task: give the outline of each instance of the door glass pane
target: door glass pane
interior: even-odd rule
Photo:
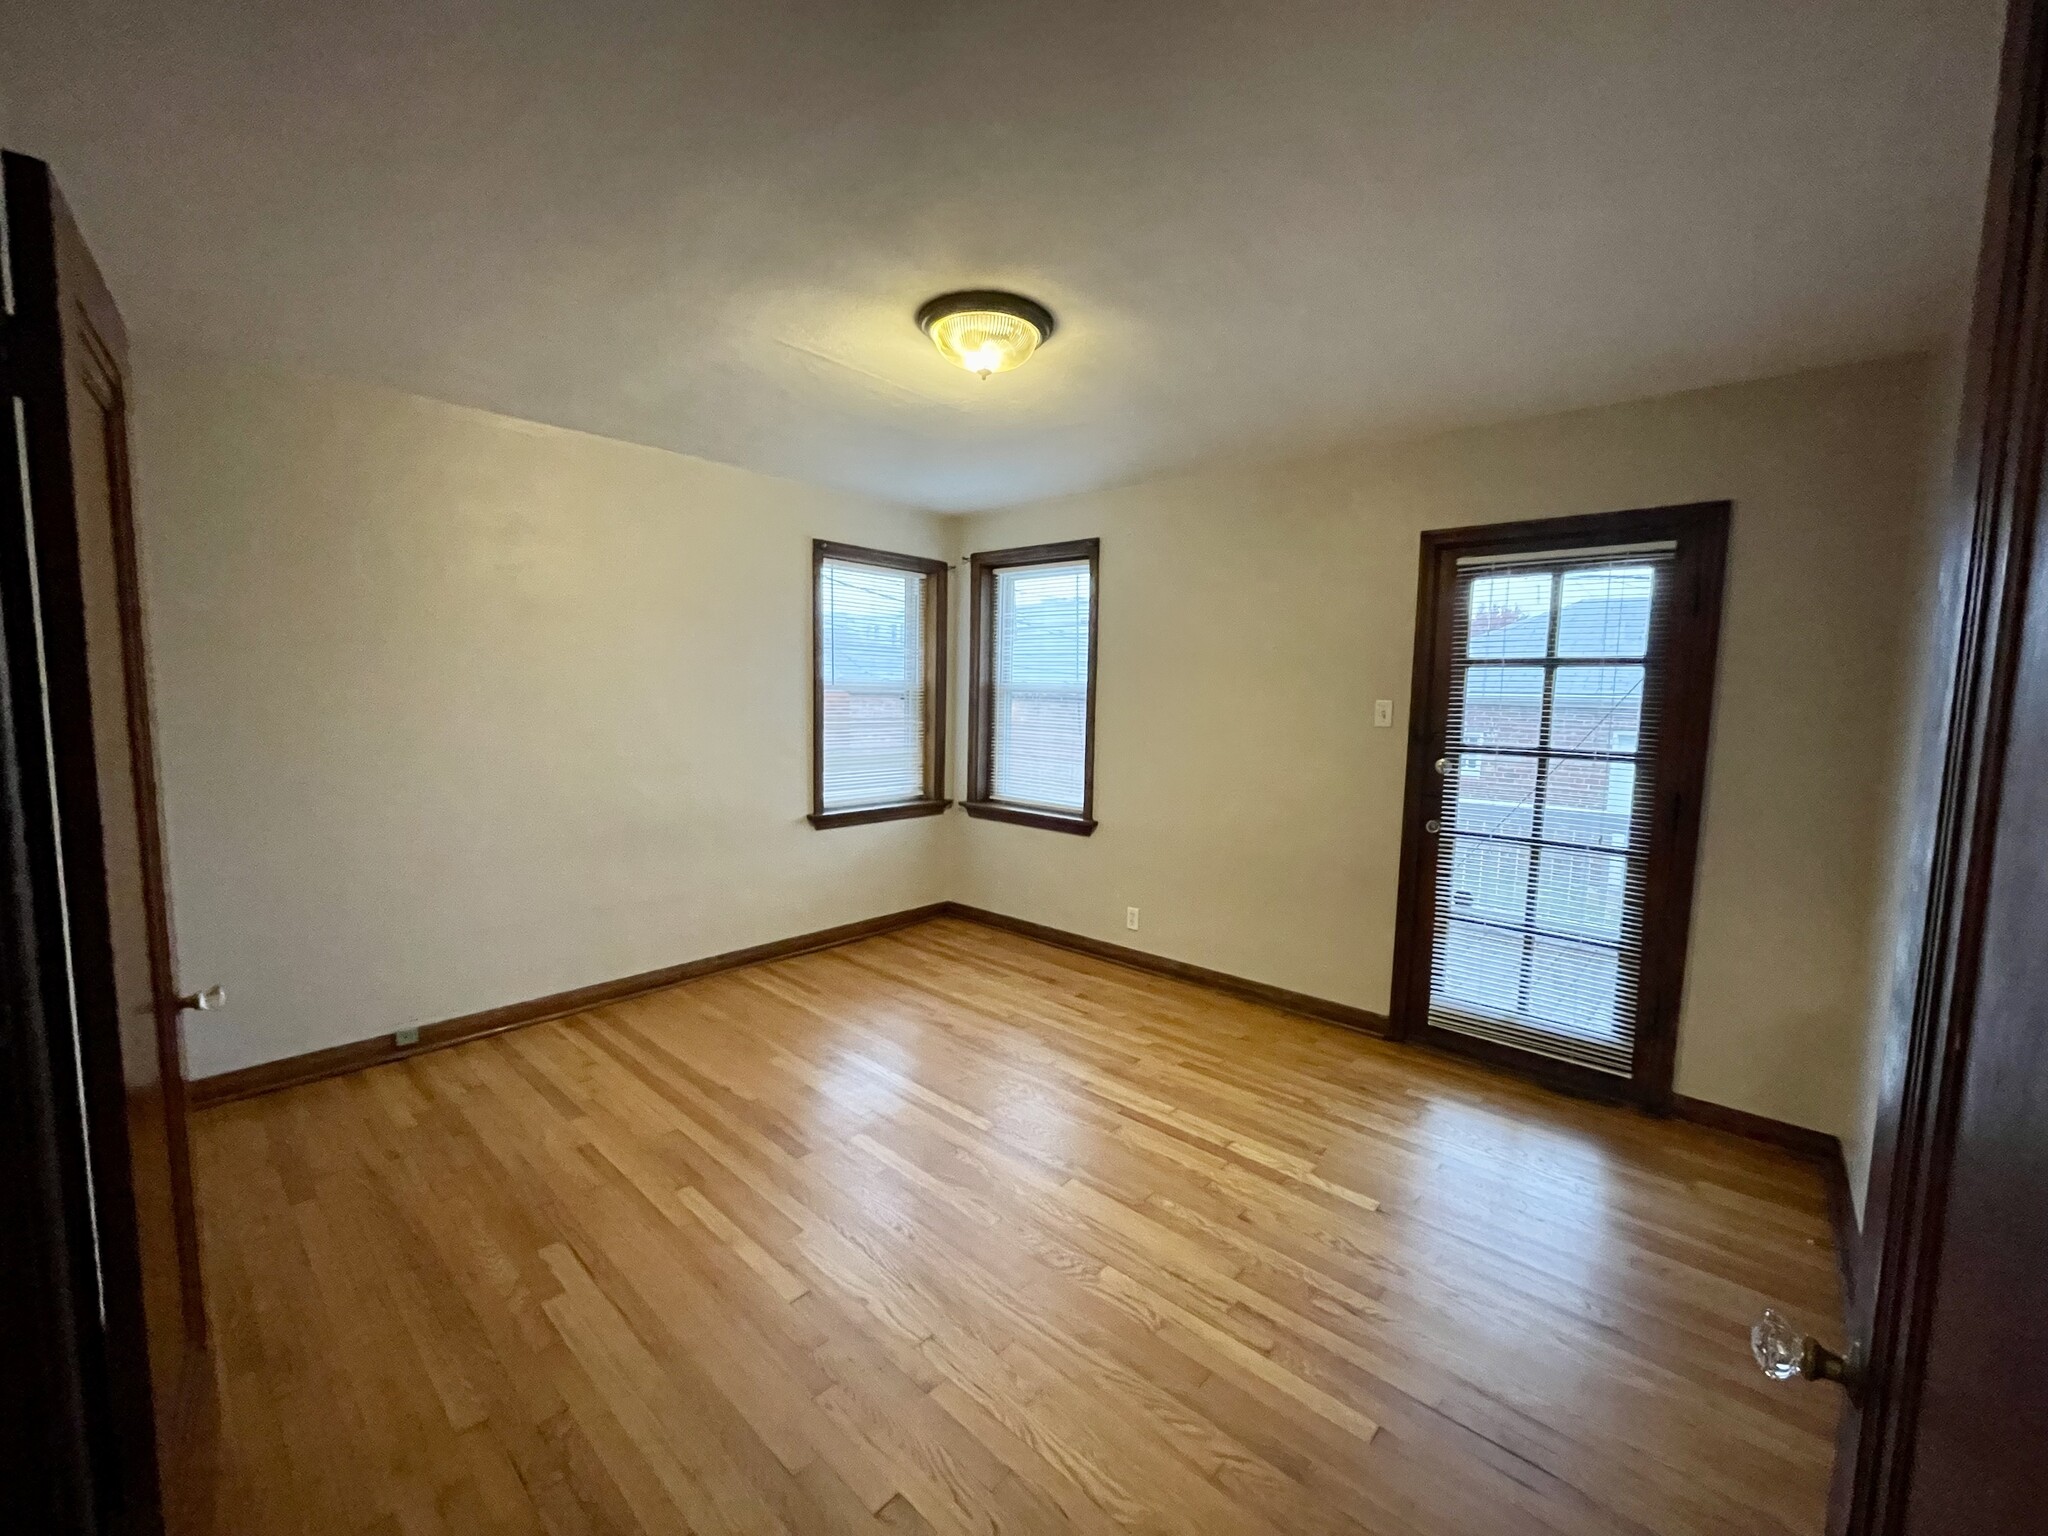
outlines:
[[[1535,905],[1535,924],[1542,929],[1613,941],[1620,940],[1626,882],[1626,860],[1620,856],[1591,850],[1544,848],[1539,859]]]
[[[1555,672],[1550,745],[1554,750],[1632,753],[1637,750],[1640,734],[1646,669],[1638,666],[1559,666]]]
[[[1521,935],[1451,920],[1445,932],[1433,994],[1448,1004],[1496,1014],[1515,1012],[1526,939]]]
[[[1646,655],[1655,572],[1652,566],[1637,564],[1570,571],[1562,576],[1556,656],[1634,658]]]
[[[1621,1033],[1617,1004],[1620,962],[1614,951],[1538,937],[1532,941],[1529,1013],[1552,1027],[1583,1037],[1619,1041]]]
[[[1468,635],[1465,655],[1474,659],[1542,657],[1548,653],[1551,597],[1554,581],[1550,574],[1509,573],[1475,578],[1468,597]]]
[[[1546,782],[1540,832],[1543,840],[1623,850],[1631,847],[1630,829],[1638,770],[1633,762],[1610,762],[1560,759],[1551,761]]]
[[[1461,744],[1502,747],[1535,747],[1541,742],[1543,697],[1545,673],[1542,667],[1496,666],[1473,666],[1466,669],[1463,713],[1460,731]]]
[[[1456,837],[1453,841],[1450,892],[1451,915],[1517,923],[1525,919],[1531,850],[1525,845]]]
[[[1468,753],[1460,755],[1450,788],[1454,798],[1453,826],[1460,831],[1527,837],[1532,834],[1538,763],[1534,757]]]

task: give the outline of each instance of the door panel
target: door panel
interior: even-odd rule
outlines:
[[[184,1086],[149,703],[146,652],[130,493],[124,331],[103,280],[42,164],[13,154],[4,158],[8,268],[15,307],[7,329],[8,384],[14,398],[37,635],[30,676],[40,675],[49,742],[45,762],[21,765],[46,782],[56,840],[66,1018],[76,1037],[78,1085],[85,1112],[76,1147],[90,1174],[95,1333],[86,1341],[99,1389],[98,1475],[103,1503],[124,1530],[158,1529],[166,1483],[175,1484],[190,1417],[205,1383],[204,1316],[185,1128]]]
[[[2011,0],[1953,477],[1943,510],[1944,563],[1929,637],[1944,659],[1921,725],[1911,851],[1918,925],[1901,924],[1893,949],[1901,1026],[1887,1047],[1848,1349],[1859,1389],[1844,1421],[1830,1529],[1865,1536],[2040,1532],[2048,1518],[2048,1078],[2048,598],[2048,10],[2041,0]]]
[[[1905,1529],[1913,1536],[2038,1530],[2048,1523],[2048,1475],[2041,1458],[2048,1441],[2048,1358],[2048,581],[2037,571],[2025,624],[1984,917],[1981,977],[1950,1167]]]

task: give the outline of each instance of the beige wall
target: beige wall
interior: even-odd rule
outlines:
[[[809,541],[814,535],[939,554],[947,534],[940,520],[662,452],[364,388],[145,354],[138,373],[137,465],[178,948],[186,984],[227,983],[231,1007],[189,1025],[190,1069],[209,1074],[943,898],[949,826],[934,820],[815,832],[802,819],[808,807]]]
[[[1957,439],[1964,385],[1966,335],[1959,324],[1954,341],[1935,369],[1922,467],[1922,495],[1927,511],[1912,562],[1918,574],[1904,654],[1906,699],[1883,811],[1877,920],[1871,937],[1869,995],[1856,1064],[1857,1101],[1841,1133],[1846,1167],[1859,1222],[1866,1218],[1875,1141],[1886,1104],[1896,1104],[1902,1091],[1912,1006],[1917,984],[1943,764],[1942,735],[1930,727],[1946,724],[1950,686],[1960,641],[1960,602],[1971,541],[1970,497],[1955,484]]]
[[[1088,839],[981,821],[964,828],[956,895],[971,903],[1379,1011],[1388,1005],[1418,546],[1422,529],[1727,497],[1735,503],[1720,676],[1677,1074],[1680,1093],[1838,1133],[1857,1119],[1885,821],[1906,694],[1904,648],[1924,573],[1922,479],[1932,367],[1907,358],[1731,386],[1279,466],[1178,478],[963,519],[960,552],[1089,535],[1103,539],[1096,807],[1101,829]],[[1396,701],[1395,728],[1371,726],[1373,699]],[[1129,905],[1141,907],[1140,932],[1123,928]]]
[[[179,950],[186,982],[226,981],[233,1005],[190,1026],[191,1069],[205,1075],[948,896],[1372,1009],[1388,1003],[1418,531],[1431,527],[1727,496],[1736,506],[1722,664],[1678,1078],[1680,1092],[1843,1134],[1860,1181],[1888,1011],[1885,902],[1897,903],[1898,735],[1914,676],[1907,642],[1932,563],[1921,494],[1930,433],[1949,432],[1931,364],[1895,359],[1273,466],[1185,477],[969,518],[935,518],[652,450],[371,389],[146,353],[138,376],[138,467]],[[823,536],[935,554],[1094,534],[1104,540],[1096,837],[1085,839],[951,817],[816,833],[807,826],[808,539]],[[1396,701],[1395,728],[1370,726],[1374,698]]]

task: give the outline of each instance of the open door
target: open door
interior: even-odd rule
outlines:
[[[10,1425],[9,1455],[28,1454],[39,1432],[73,1483],[35,1530],[157,1531],[204,1413],[209,1385],[169,915],[163,865],[140,578],[130,504],[126,343],[120,316],[43,163],[4,155],[5,269],[4,373],[11,506],[0,525],[0,622],[4,622],[9,933],[20,969],[9,977],[5,1046],[30,1086],[34,1136],[8,1145],[7,1179],[30,1173],[48,1192],[38,1268],[8,1278],[64,1329],[44,1373],[64,1420]],[[33,1414],[32,1388],[10,1410]]]
[[[2042,504],[2048,424],[2048,8],[2039,0],[2011,0],[1955,477],[1948,501],[1935,641],[1954,650],[1946,685],[1923,725],[1915,866],[1925,877],[1924,925],[1899,937],[1897,968],[1913,985],[1909,1028],[1887,1053],[1887,1075],[1845,1358],[1793,1337],[1758,1338],[1759,1360],[1837,1381],[1851,1394],[1840,1441],[1831,1529],[1859,1536],[2011,1536],[2048,1530],[2048,970],[2048,557]]]

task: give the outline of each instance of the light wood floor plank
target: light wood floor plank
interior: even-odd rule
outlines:
[[[718,975],[545,1025],[202,1113],[194,1129],[223,1428],[216,1498],[221,1536],[378,1532],[606,1536],[693,1531],[836,1536],[865,1532],[1564,1533],[1818,1533],[1838,1405],[1826,1391],[1769,1387],[1746,1361],[1744,1327],[1767,1301],[1824,1330],[1839,1305],[1820,1178],[1795,1158],[1718,1133],[1565,1100],[1463,1065],[971,924],[946,919],[850,946]]]

